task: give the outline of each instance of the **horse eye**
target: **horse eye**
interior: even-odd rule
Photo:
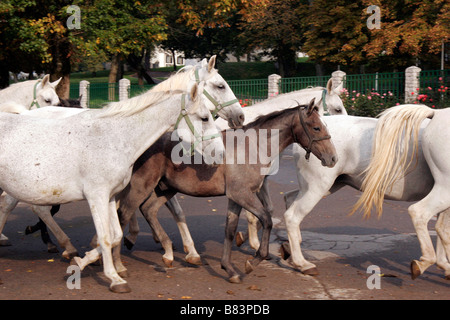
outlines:
[[[49,99],[45,99],[45,103],[46,103],[50,104],[51,102],[51,100]]]
[[[317,132],[320,132],[322,130],[318,127],[314,127],[313,130]]]
[[[203,117],[201,118],[202,122],[208,122],[209,120],[209,118],[207,117]]]
[[[217,84],[217,88],[222,90],[225,89],[225,86],[222,84],[218,85]]]

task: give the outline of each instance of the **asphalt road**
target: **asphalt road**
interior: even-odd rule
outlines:
[[[184,306],[192,306],[199,301],[213,300],[222,301],[248,301],[293,300],[450,300],[450,281],[445,281],[443,271],[434,266],[430,267],[424,275],[415,280],[410,279],[409,262],[420,257],[420,247],[407,211],[408,203],[387,201],[382,218],[365,220],[359,215],[347,216],[349,209],[359,196],[359,192],[347,187],[323,199],[302,224],[304,255],[317,265],[320,275],[313,277],[304,275],[290,267],[289,262],[280,258],[279,246],[287,238],[282,217],[284,210],[283,193],[295,189],[297,185],[295,171],[289,149],[283,153],[278,174],[270,178],[270,187],[275,209],[270,259],[261,263],[253,273],[244,274],[244,262],[255,252],[246,244],[239,248],[234,245],[232,256],[234,265],[242,274],[242,284],[229,284],[225,271],[220,266],[227,202],[226,197],[208,198],[196,198],[179,195],[179,200],[186,213],[188,225],[203,263],[200,267],[185,264],[180,235],[171,216],[166,208],[161,209],[159,215],[162,224],[173,241],[175,248],[175,260],[173,268],[166,268],[163,263],[161,246],[153,241],[150,229],[143,218],[139,218],[141,233],[132,252],[123,247],[123,259],[130,273],[127,279],[133,292],[125,294],[114,294],[108,290],[109,282],[103,274],[101,266],[91,265],[81,272],[80,289],[69,289],[67,285],[71,275],[67,270],[70,264],[57,253],[48,253],[38,235],[24,235],[25,226],[35,223],[37,219],[27,205],[21,204],[13,211],[3,231],[10,239],[12,246],[0,248],[0,300],[152,300],[157,301],[176,300],[180,302],[172,312],[181,313]],[[89,243],[94,233],[94,228],[86,202],[63,205],[56,219],[82,255],[90,249]],[[369,289],[367,283],[372,274],[367,271],[371,265],[379,266],[381,275],[378,288]],[[242,216],[238,230],[245,231],[246,222]],[[435,240],[433,220],[429,226]]]

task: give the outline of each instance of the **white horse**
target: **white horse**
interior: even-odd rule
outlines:
[[[238,100],[229,86],[215,68],[216,56],[212,56],[208,62],[205,58],[195,66],[189,66],[182,69],[168,79],[155,86],[142,95],[150,95],[160,92],[170,90],[190,90],[198,82],[203,81],[204,83],[202,94],[202,98],[205,104],[215,117],[219,116],[227,121],[230,126],[234,128],[242,126],[244,119],[244,114]],[[75,108],[49,107],[36,109],[28,111],[25,107],[17,103],[9,102],[0,107],[0,111],[25,114],[34,117],[58,119],[66,118],[85,111],[86,109]],[[47,215],[46,221],[52,224],[52,232],[57,239],[59,244],[65,249],[62,255],[69,259],[77,254],[77,250],[71,243],[69,238],[50,216],[50,207],[44,208],[33,207],[34,212]],[[55,246],[51,241],[47,243],[49,251],[54,250]],[[3,238],[3,244],[9,244],[6,236],[1,235],[0,242]],[[13,199],[6,200],[11,204],[10,209],[14,203],[18,203]]]
[[[245,125],[260,116],[268,114],[272,112],[292,108],[298,104],[307,104],[313,99],[315,99],[315,105],[319,110],[319,114],[323,115],[325,111],[332,115],[348,115],[339,96],[340,92],[341,84],[332,90],[333,84],[331,78],[327,84],[327,88],[320,87],[304,89],[289,93],[282,94],[251,106],[243,108],[245,116]],[[165,204],[172,214],[178,226],[186,254],[186,261],[193,264],[201,264],[200,256],[195,248],[195,245],[187,225],[184,213],[175,195]],[[135,245],[139,229],[136,213],[129,222],[129,232],[124,239],[126,247],[130,249]],[[273,212],[273,207],[269,193],[268,182],[265,180],[259,191],[259,195],[265,199],[265,204],[270,212]],[[239,246],[247,238],[247,234],[238,231],[236,236]],[[226,122],[219,119],[216,122],[221,130],[229,129]],[[259,239],[252,237],[251,240],[255,248],[259,248]],[[173,256],[171,252],[166,252],[167,261],[173,261]],[[246,212],[248,218],[255,223],[258,220],[253,218],[253,214]],[[153,229],[151,221],[147,220],[151,228]],[[154,238],[157,239],[154,232]],[[144,216],[149,216],[145,213]]]
[[[306,163],[304,150],[294,145],[294,161],[296,165],[299,189],[286,194],[285,197],[288,208],[284,214],[285,224],[288,232],[290,253],[292,254],[292,264],[305,274],[314,275],[318,273],[316,266],[305,259],[301,251],[301,241],[300,224],[307,215],[324,196],[334,192],[347,185],[359,190],[363,188],[364,173],[367,171],[372,158],[372,143],[382,146],[386,143],[378,141],[379,135],[375,137],[376,124],[387,117],[381,119],[348,116],[344,117],[325,117],[325,121],[336,148],[339,160],[335,167],[328,169],[323,168],[318,160],[312,158]],[[419,260],[412,263],[413,278],[424,272],[427,267],[436,260],[426,226],[427,222],[433,215],[445,210],[450,206],[448,193],[449,187],[447,180],[450,172],[450,168],[446,160],[450,154],[447,141],[450,137],[448,131],[450,110],[432,110],[425,106],[409,105],[391,109],[392,112],[405,108],[405,110],[422,110],[421,115],[414,126],[415,129],[422,128],[413,143],[418,143],[416,150],[417,154],[407,176],[399,175],[393,185],[377,194],[391,200],[420,201],[408,209],[415,225],[424,256]],[[436,228],[441,238],[447,240],[446,255],[438,240],[438,265],[444,269],[447,277],[450,273],[448,243],[449,236],[445,236],[445,224],[444,217],[440,217]],[[394,141],[402,140],[392,134],[380,134]],[[388,157],[390,162],[403,158],[390,153]],[[398,123],[399,133],[407,126],[403,123]],[[409,158],[413,152],[401,151],[400,155],[407,154]],[[433,117],[432,121],[423,119],[427,117]],[[366,208],[370,210],[371,205],[367,204]],[[394,163],[392,168],[398,168]],[[391,121],[389,126],[394,125]]]
[[[326,88],[322,87],[316,87],[303,89],[287,93],[281,94],[250,106],[243,108],[245,116],[245,124],[247,124],[259,117],[270,113],[294,107],[299,104],[308,104],[314,97],[315,101],[315,106],[318,107],[320,115],[328,114],[331,115],[347,115],[347,112],[339,95],[343,84],[339,84],[335,89],[332,89],[333,85],[332,81],[330,78]],[[225,122],[219,119],[218,118],[217,123],[221,130],[225,130],[229,128]]]
[[[103,259],[104,273],[111,281],[110,289],[114,292],[126,292],[131,291],[126,281],[119,276],[112,260],[111,248],[120,244],[122,234],[116,210],[115,195],[127,185],[131,177],[133,165],[137,158],[165,132],[174,129],[174,125],[178,123],[178,134],[184,140],[189,141],[193,139],[192,126],[201,137],[219,134],[210,113],[197,91],[203,92],[203,83],[194,86],[190,94],[175,92],[162,92],[149,95],[141,95],[124,101],[111,103],[107,108],[99,110],[91,109],[63,119],[45,119],[6,113],[0,113],[0,189],[18,200],[35,205],[44,205],[61,204],[86,199],[90,208],[98,237],[99,247],[87,252],[83,259],[77,257],[76,261],[81,269],[101,256]],[[197,145],[197,151],[201,152],[213,146],[217,154],[223,154],[224,148],[222,139],[211,139]],[[0,219],[0,233],[7,219],[8,208],[2,203]],[[193,126],[186,125],[189,117]]]
[[[55,89],[60,82],[61,78],[53,82],[49,82],[50,76],[46,74],[43,79],[31,80],[13,84],[6,88],[0,91],[0,104],[7,102],[15,102],[23,106],[27,109],[34,109],[46,106],[54,106],[58,105],[60,101]],[[6,110],[4,111],[8,112],[10,111]]]

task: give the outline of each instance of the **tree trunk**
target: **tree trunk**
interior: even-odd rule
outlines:
[[[50,81],[55,81],[62,78],[57,87],[56,92],[60,99],[69,99],[70,93],[70,82],[71,64],[70,59],[71,45],[67,38],[58,38],[60,39],[55,39],[56,45],[52,46],[52,56],[53,58],[50,70]]]
[[[119,68],[119,63],[120,55],[119,53],[115,53],[112,58],[111,62],[111,66],[108,79],[108,100],[110,101],[114,101],[115,99],[115,85],[117,80],[117,76]]]

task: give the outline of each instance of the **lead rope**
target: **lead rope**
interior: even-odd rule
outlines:
[[[40,108],[40,106],[37,100],[36,92],[37,86],[41,81],[39,78],[34,86],[33,93],[33,100],[30,106],[30,110],[35,104],[37,108]]]

